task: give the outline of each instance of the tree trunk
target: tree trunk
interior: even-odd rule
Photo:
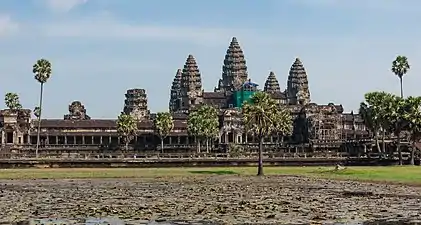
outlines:
[[[415,164],[415,152],[416,148],[415,143],[416,142],[414,137],[412,141],[411,151],[411,155],[410,164],[413,165]]]
[[[412,146],[411,149],[411,158],[410,163],[411,165],[415,165],[415,146]]]
[[[378,135],[375,135],[375,141],[378,152],[379,154],[381,152],[381,148],[380,147]]]
[[[401,98],[403,98],[403,79],[402,78],[404,77],[400,76],[399,75],[400,83],[400,90]]]
[[[38,153],[40,142],[40,138],[41,122],[42,110],[43,94],[43,87],[44,83],[41,83],[40,86],[40,91],[39,108],[39,117],[38,124],[37,135],[36,152],[36,158],[38,158]]]
[[[385,137],[385,133],[386,133],[384,129],[382,132],[382,152],[385,153],[386,151]]]
[[[260,137],[259,144],[258,166],[258,171],[257,176],[262,176],[264,175],[263,168],[263,145],[264,137]]]
[[[197,153],[200,153],[201,151],[200,143],[200,139],[198,138],[196,138],[197,146]]]
[[[206,152],[209,153],[209,138],[206,138]]]
[[[161,153],[164,153],[164,139],[165,138],[161,137]]]
[[[125,148],[126,154],[128,151],[129,146],[129,142],[130,142],[128,138],[127,137],[125,144]]]
[[[398,153],[399,161],[399,165],[402,165],[403,163],[402,154],[401,147],[400,132],[397,135],[397,144],[396,149]]]

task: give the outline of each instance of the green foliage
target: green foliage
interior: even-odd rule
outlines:
[[[156,117],[154,121],[154,128],[156,133],[162,138],[164,138],[169,135],[172,130],[174,127],[174,123],[172,115],[168,112],[159,112]]]
[[[189,115],[187,123],[188,125],[188,132],[192,135],[201,138],[211,139],[216,137],[219,133],[219,122],[217,109],[213,107],[208,105],[201,105],[194,111],[192,111]]]
[[[393,73],[401,79],[409,70],[410,68],[410,64],[409,66],[408,60],[406,56],[397,56],[397,58],[393,61],[392,65],[392,69],[391,69]]]
[[[122,114],[118,117],[117,122],[117,132],[119,133],[120,137],[123,137],[125,141],[126,145],[126,151],[128,148],[128,143],[135,137],[138,130],[137,124],[137,120],[132,116],[127,114]]]
[[[370,92],[365,94],[365,102],[361,103],[360,108],[360,112],[363,118],[366,122],[366,126],[375,133],[379,131],[379,129],[388,130],[393,129],[395,125],[402,117],[402,113],[403,99],[395,95],[389,93],[383,92]]]
[[[51,64],[48,60],[44,59],[39,59],[33,66],[33,73],[35,74],[35,78],[38,82],[42,84],[47,82],[50,77],[52,73],[52,68]]]
[[[411,139],[415,142],[420,140],[421,136],[421,97],[415,97],[409,96],[411,97],[406,98],[404,102],[404,112],[403,117],[406,123],[406,127],[405,127],[411,134]]]
[[[13,110],[17,110],[22,109],[22,105],[20,103],[19,97],[17,93],[10,93],[10,92],[5,94],[5,104],[9,109]]]
[[[243,107],[243,116],[244,124],[246,131],[250,132],[256,135],[260,138],[262,138],[272,134],[276,134],[289,135],[292,131],[292,120],[291,115],[289,111],[280,107],[278,103],[267,94],[263,92],[256,92],[251,99],[251,103],[245,103]]]

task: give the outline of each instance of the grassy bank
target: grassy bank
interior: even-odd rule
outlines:
[[[115,168],[106,168],[102,169],[96,168],[81,168],[73,169],[69,168],[57,169],[6,169],[0,170],[0,179],[55,179],[78,178],[131,178],[177,176],[193,176],[216,175],[254,175],[257,169],[253,167],[232,167],[222,168],[157,168],[143,169]],[[265,167],[265,175],[298,175],[325,178],[334,179],[343,179],[373,181],[381,181],[401,183],[421,184],[421,167],[405,167],[353,167],[338,171],[335,171],[333,167]]]

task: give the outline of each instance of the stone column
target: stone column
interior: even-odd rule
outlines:
[[[1,145],[4,145],[5,143],[5,133],[3,129],[1,132]]]

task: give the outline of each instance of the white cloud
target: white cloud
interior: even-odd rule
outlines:
[[[0,37],[2,36],[6,36],[14,33],[18,31],[19,27],[19,25],[18,23],[13,21],[11,17],[7,15],[0,15]]]
[[[303,5],[313,7],[321,7],[338,9],[343,10],[364,10],[375,11],[377,14],[379,11],[386,12],[418,12],[421,10],[420,6],[420,2],[417,0],[378,0],[356,1],[332,0],[288,0],[288,4]]]
[[[232,36],[250,36],[251,31],[243,29],[236,29],[204,27],[174,26],[161,26],[138,24],[133,24],[115,19],[110,14],[102,13],[102,14],[85,18],[50,22],[39,25],[39,29],[40,34],[48,37],[73,38],[110,39],[143,40],[145,39],[154,40],[162,40],[185,41],[207,45],[213,45],[218,43],[222,43],[226,44]]]
[[[87,3],[88,0],[44,0],[44,4],[51,10],[55,12],[67,12],[78,6],[82,5]]]

